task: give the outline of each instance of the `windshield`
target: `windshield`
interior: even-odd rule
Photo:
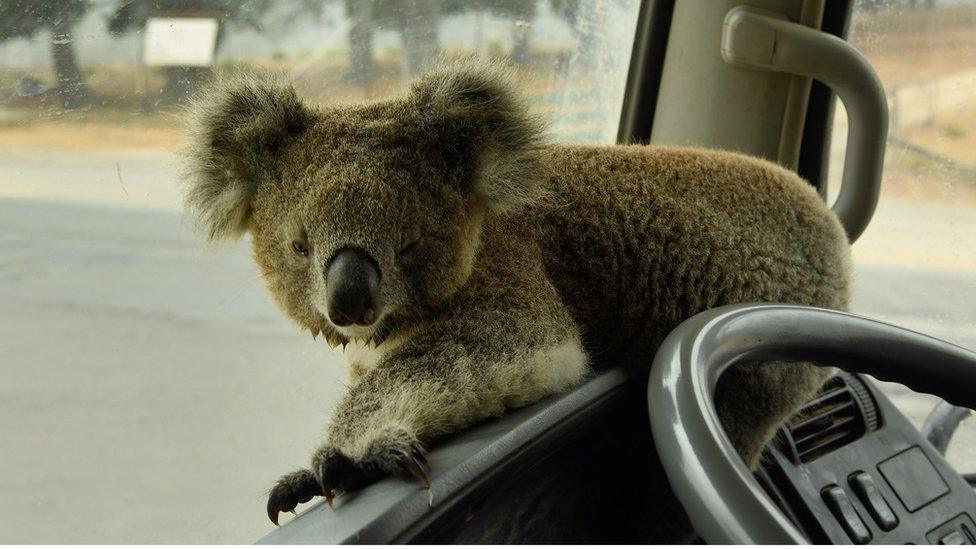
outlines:
[[[514,63],[533,110],[547,117],[549,138],[562,143],[612,144],[616,138],[641,0],[0,0],[0,389],[0,542],[248,543],[269,531],[262,510],[276,474],[304,466],[349,379],[345,364],[284,317],[267,297],[246,240],[229,247],[208,248],[183,220],[179,161],[186,100],[215,76],[241,71],[285,77],[307,101],[323,105],[369,101],[397,96],[434,59],[473,55]],[[976,349],[976,15],[976,4],[967,0],[857,0],[848,38],[875,66],[887,90],[892,118],[881,200],[874,221],[853,249],[857,275],[853,310]],[[969,421],[947,455],[961,471],[976,471],[976,422]],[[838,103],[832,140],[830,190],[837,191],[844,154],[847,119]],[[886,384],[897,403],[919,427],[935,400]]]
[[[976,3],[969,1],[931,1],[865,0],[855,3],[848,39],[867,57],[884,84],[889,104],[889,133],[880,201],[871,225],[852,248],[855,265],[855,282],[853,311],[928,334],[970,349],[976,349],[976,178]],[[976,421],[963,421],[945,456],[960,472],[976,471]],[[919,429],[938,398],[915,393],[899,385],[883,384],[885,391]],[[829,189],[835,192],[839,186],[846,142],[847,118],[839,101],[831,141]]]
[[[640,1],[461,0],[287,1],[18,0],[0,3],[0,342],[4,357],[0,385],[0,542],[252,542],[270,527],[260,512],[277,473],[304,465],[348,379],[344,364],[289,323],[272,305],[250,260],[248,241],[227,249],[207,250],[183,223],[176,153],[183,143],[180,110],[191,93],[213,75],[242,69],[260,74],[285,74],[304,98],[323,104],[380,99],[400,93],[431,57],[470,54],[506,59],[519,67],[534,110],[550,116],[550,136],[564,142],[610,144],[616,135]]]

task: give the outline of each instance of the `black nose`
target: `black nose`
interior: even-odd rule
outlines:
[[[367,326],[375,322],[379,311],[380,272],[373,258],[359,249],[346,248],[336,254],[326,268],[326,301],[329,320],[337,326],[348,326],[352,324]]]

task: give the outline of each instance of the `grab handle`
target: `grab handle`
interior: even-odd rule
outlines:
[[[849,126],[841,189],[832,209],[838,217],[852,243],[862,234],[872,218],[879,196],[888,125],[887,102],[883,86],[870,64],[853,46],[838,37],[786,20],[780,16],[745,6],[740,6],[730,10],[725,19],[721,47],[722,56],[729,64],[748,69],[787,73],[813,78],[828,86],[842,101],[848,114]]]

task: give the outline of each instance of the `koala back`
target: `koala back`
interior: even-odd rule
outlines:
[[[777,301],[846,310],[852,288],[849,244],[842,226],[812,187],[793,173],[767,162],[735,153],[684,148],[636,146],[598,147],[552,147],[541,155],[553,198],[537,207],[522,221],[535,236],[546,269],[584,333],[584,339],[602,353],[636,345],[650,352],[679,322],[707,308],[740,302]],[[500,224],[510,228],[521,221],[510,219]]]

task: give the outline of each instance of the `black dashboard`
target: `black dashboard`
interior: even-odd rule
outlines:
[[[870,380],[854,374],[842,373],[829,381],[822,392],[781,428],[767,448],[757,477],[763,487],[784,513],[815,543],[855,544],[976,544],[976,529],[971,511],[976,508],[976,492],[919,433]]]

